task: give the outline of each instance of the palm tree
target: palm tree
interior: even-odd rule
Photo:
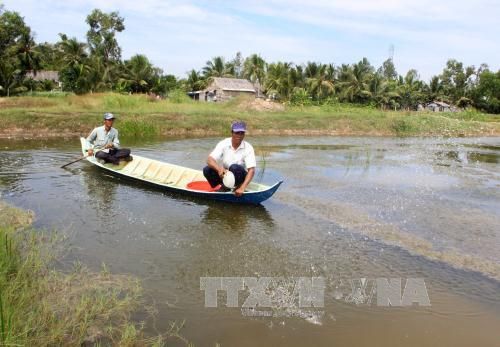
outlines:
[[[19,45],[18,56],[21,64],[21,68],[25,71],[28,70],[32,70],[36,74],[40,67],[41,59],[40,55],[35,49],[35,44],[34,40],[29,31],[24,31],[19,39]]]
[[[146,56],[138,54],[134,56],[129,60],[125,62],[125,72],[121,80],[126,82],[133,93],[144,93],[148,91],[154,79],[154,69],[152,65]]]
[[[366,102],[372,96],[368,86],[373,72],[373,68],[365,57],[363,60],[352,66],[343,64],[340,69],[339,78],[339,85],[341,89],[341,94],[344,99],[351,102]]]
[[[327,65],[319,63],[313,63],[309,62],[306,67],[305,72],[307,85],[312,96],[317,100],[321,100],[323,97],[333,93],[334,91],[334,82],[332,78],[332,73]]]
[[[193,91],[200,90],[206,88],[206,80],[202,77],[200,73],[193,69],[188,73],[187,83],[189,91]]]
[[[407,73],[402,83],[398,86],[398,92],[400,96],[401,100],[400,102],[402,107],[406,109],[406,110],[415,109],[419,103],[423,101],[423,92],[422,94],[423,87],[423,83],[419,79],[417,71],[411,68]]]
[[[94,55],[89,58],[89,65],[87,71],[86,77],[90,91],[93,92],[98,92],[112,89],[116,81],[116,77],[119,73],[117,64],[110,62],[105,63],[105,57]],[[122,66],[122,70],[126,70]]]
[[[88,56],[87,51],[87,44],[80,42],[75,38],[68,39],[66,35],[60,33],[61,41],[57,45],[61,50],[63,54],[63,62],[66,67],[72,67],[76,68],[84,62]]]
[[[56,44],[56,48],[60,50],[62,57],[61,61],[63,65],[60,71],[61,79],[64,89],[73,91],[77,93],[83,93],[87,92],[91,89],[90,85],[92,84],[89,80],[89,76],[92,70],[87,52],[87,45],[78,41],[76,38],[69,38],[64,34],[60,34],[61,41]]]
[[[203,74],[206,78],[210,79],[214,77],[234,77],[234,66],[229,63],[225,63],[224,58],[220,56],[218,56],[206,62],[206,66],[202,68]]]
[[[386,79],[381,72],[375,73],[369,83],[369,90],[371,94],[373,100],[376,106],[384,109],[389,106],[395,104],[397,99],[401,96],[395,91],[395,83]]]
[[[293,85],[293,89],[300,88],[304,89],[306,86],[306,77],[304,72],[304,68],[301,64],[296,66],[292,66],[289,71],[289,82],[292,87]]]
[[[444,88],[439,76],[433,76],[430,81],[428,88],[428,101],[430,101],[438,99],[442,99],[444,95]]]
[[[273,94],[279,98],[284,99],[288,99],[291,91],[293,87],[290,82],[290,71],[292,67],[292,63],[282,62],[274,63],[269,65],[265,82],[265,89],[267,90],[267,94]]]
[[[265,78],[266,72],[266,63],[261,56],[256,54],[252,54],[252,55],[245,59],[244,66],[243,76],[248,79],[253,83],[257,83],[257,95],[259,96],[261,91],[260,90],[262,84]]]

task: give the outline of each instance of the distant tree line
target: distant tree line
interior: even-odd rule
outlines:
[[[234,58],[227,60],[222,56],[211,58],[200,71],[194,69],[187,73],[186,78],[178,79],[173,75],[166,74],[159,68],[154,66],[145,55],[137,54],[126,60],[122,60],[116,34],[125,30],[124,20],[117,12],[105,13],[95,8],[85,19],[89,27],[85,43],[61,33],[57,43],[36,43],[30,28],[17,12],[7,11],[0,5],[0,95],[7,96],[33,91],[50,90],[56,88],[51,81],[35,81],[31,76],[42,70],[58,70],[63,90],[80,94],[94,92],[113,91],[131,93],[152,93],[164,96],[174,90],[192,91],[204,89],[213,77],[245,78],[255,83],[259,91],[271,98],[297,105],[319,104],[345,102],[375,106],[384,109],[414,110],[419,105],[435,100],[447,102],[462,108],[473,107],[491,113],[500,113],[500,71],[491,71],[485,63],[477,67],[467,66],[453,59],[448,61],[441,74],[432,77],[428,83],[420,79],[418,72],[412,69],[402,76],[397,72],[392,59],[388,59],[377,69],[365,58],[356,63],[338,65],[309,62],[303,66],[289,62],[267,62],[259,55],[253,54],[245,58],[238,52]]]

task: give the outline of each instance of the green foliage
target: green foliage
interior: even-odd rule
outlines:
[[[192,101],[191,100],[186,94],[184,90],[178,89],[174,89],[168,93],[168,100],[173,103],[189,103]]]
[[[480,108],[488,112],[498,114],[500,113],[500,70],[495,73],[488,70],[484,70],[479,76],[479,82],[476,90],[472,93],[472,97],[476,105]]]
[[[102,112],[109,111],[115,113],[118,119],[115,125],[122,136],[130,138],[135,136],[178,135],[190,134],[194,136],[222,135],[227,134],[227,126],[236,117],[247,122],[253,131],[264,134],[280,131],[305,135],[313,133],[318,134],[383,135],[426,136],[432,135],[441,136],[476,136],[500,133],[500,117],[478,112],[472,109],[462,112],[441,113],[404,111],[384,111],[372,104],[347,103],[338,101],[334,96],[325,99],[319,104],[315,101],[293,104],[255,102],[244,98],[236,98],[226,103],[206,103],[187,100],[183,91],[175,91],[180,98],[175,103],[169,98],[152,101],[151,97],[136,94],[126,95],[115,93],[62,96],[58,93],[36,93],[31,97],[18,97],[4,100],[0,109],[0,133],[8,133],[13,128],[24,129],[23,136],[32,136],[40,133],[59,134],[58,129],[70,129],[64,132],[66,136],[88,134],[91,129],[102,122]],[[303,100],[309,95],[306,90],[297,90],[293,91],[302,96]],[[254,105],[265,106],[255,110]]]
[[[134,118],[128,118],[121,121],[119,126],[120,130],[120,134],[125,138],[149,138],[159,136],[161,132],[160,126],[152,121],[142,118],[132,117]]]
[[[121,49],[118,44],[115,37],[116,33],[124,30],[125,28],[123,18],[119,16],[118,12],[104,13],[100,9],[95,9],[87,16],[86,21],[90,28],[87,34],[87,41],[90,48],[91,54],[96,55],[103,58],[105,65],[109,62],[118,62],[121,57]]]
[[[295,88],[293,92],[290,101],[291,104],[295,106],[303,106],[310,105],[312,102],[312,97],[310,97],[309,93],[303,88]]]
[[[221,56],[217,56],[211,60],[207,61],[205,66],[202,71],[205,78],[209,79],[215,77],[235,77],[235,72],[233,63],[226,63],[224,58]]]
[[[244,62],[243,77],[255,83],[256,82],[261,85],[263,83],[266,73],[266,68],[267,64],[261,56],[256,54],[253,54],[246,58]]]
[[[149,61],[147,57],[143,55],[135,55],[129,60],[125,61],[125,70],[122,76],[123,76],[121,80],[125,82],[128,90],[134,93],[145,93],[150,90],[154,82],[155,78],[155,72],[152,65]]]
[[[445,94],[449,96],[452,102],[456,103],[461,97],[467,96],[472,87],[472,77],[475,73],[475,68],[471,66],[464,68],[462,63],[452,59],[447,61],[446,66],[440,76],[442,86]]]
[[[131,97],[127,95],[113,94],[108,94],[103,97],[102,104],[105,110],[125,110],[132,109],[136,108],[144,102],[145,98],[139,97]]]
[[[258,95],[296,105],[316,104],[321,105],[332,101],[376,106],[381,109],[413,111],[432,101],[443,101],[464,109],[473,107],[492,113],[500,113],[500,98],[498,90],[498,72],[490,71],[484,63],[477,69],[473,66],[465,66],[454,58],[448,61],[441,74],[432,77],[429,83],[421,80],[416,70],[410,69],[406,74],[398,75],[392,58],[385,60],[377,70],[366,58],[356,63],[337,66],[314,61],[300,66],[291,62],[278,61],[268,63],[257,53],[244,58],[239,51],[235,57],[227,61],[223,56],[217,56],[207,61],[200,71],[192,69],[185,78],[179,80],[173,75],[164,74],[162,70],[154,66],[145,55],[138,54],[125,61],[121,61],[121,51],[116,36],[125,29],[124,20],[117,12],[105,13],[96,8],[87,16],[86,21],[89,26],[86,44],[75,38],[69,38],[64,34],[60,34],[61,40],[55,44],[47,43],[35,44],[30,28],[24,23],[24,19],[16,12],[0,11],[0,95],[9,95],[29,91],[49,90],[53,85],[23,80],[28,70],[53,69],[58,71],[64,91],[80,94],[113,91],[121,93],[137,93],[167,96],[174,103],[187,101],[180,91],[186,92],[206,89],[214,77],[245,78],[254,83]]]
[[[279,63],[272,63],[268,65],[267,74],[265,82],[265,89],[267,93],[272,99],[283,100],[288,100],[291,92],[293,88],[290,77],[290,72],[293,67],[292,63],[277,62]]]
[[[149,338],[144,337],[145,324],[132,322],[130,316],[142,306],[146,312],[153,312],[152,308],[144,307],[141,285],[137,279],[131,276],[110,274],[104,264],[100,272],[92,272],[77,261],[72,270],[64,272],[53,269],[53,262],[60,259],[61,253],[66,247],[63,236],[56,233],[48,233],[44,231],[31,229],[32,214],[12,207],[0,201],[0,302],[0,346],[163,346],[168,339],[190,343],[179,333],[185,323],[171,322],[169,330],[163,334]]]
[[[27,69],[37,70],[39,67],[39,55],[33,50],[34,42],[30,28],[25,24],[24,20],[17,12],[3,11],[0,15],[0,95],[9,95],[21,92],[26,88],[22,86],[22,82]]]
[[[393,120],[392,128],[395,132],[396,134],[400,136],[407,135],[412,132],[413,128],[412,123],[408,118],[398,118]]]

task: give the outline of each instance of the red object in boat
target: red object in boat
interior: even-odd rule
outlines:
[[[187,188],[192,190],[201,191],[213,192],[219,189],[220,187],[220,185],[216,186],[217,187],[212,188],[208,182],[209,181],[194,181],[187,184]]]

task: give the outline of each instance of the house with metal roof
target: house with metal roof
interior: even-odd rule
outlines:
[[[254,99],[256,95],[256,90],[253,84],[249,81],[245,79],[225,78],[213,77],[206,89],[189,93],[187,94],[195,100],[210,102],[223,102],[238,96],[245,95]]]

